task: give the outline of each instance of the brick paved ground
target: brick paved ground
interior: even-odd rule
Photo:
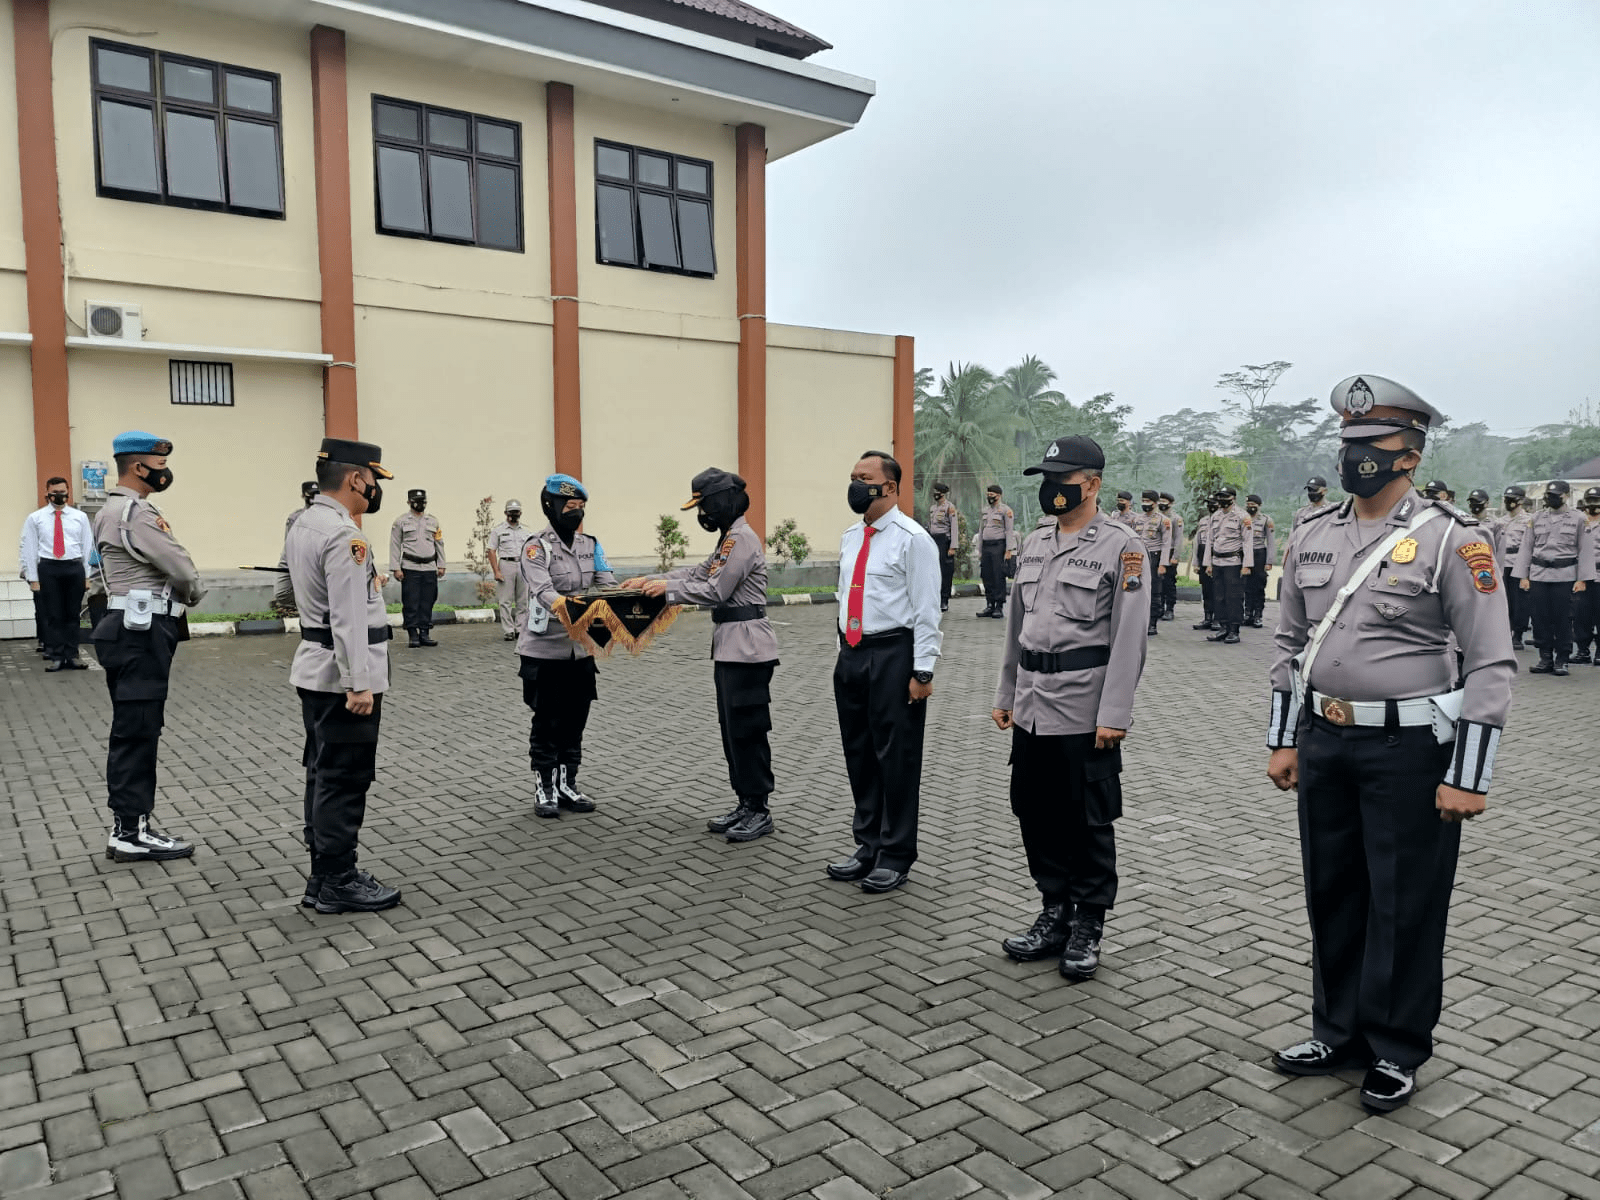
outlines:
[[[1288,1081],[1263,1066],[1268,1050],[1306,1031],[1308,963],[1292,805],[1263,780],[1264,632],[1237,648],[1208,647],[1189,628],[1193,605],[1154,642],[1127,761],[1121,895],[1098,979],[1069,988],[1048,964],[1012,965],[996,949],[1036,908],[1005,797],[1005,741],[987,722],[1000,628],[959,601],[930,721],[921,860],[907,889],[882,898],[822,879],[821,865],[848,848],[848,804],[827,682],[832,609],[787,609],[776,693],[779,836],[736,849],[700,829],[727,801],[709,696],[708,619],[692,615],[642,659],[604,665],[584,781],[603,811],[544,823],[529,813],[523,709],[510,650],[492,627],[442,628],[438,651],[398,649],[364,862],[406,889],[406,905],[385,915],[315,918],[300,910],[298,718],[285,677],[291,641],[267,636],[184,646],[163,754],[163,821],[202,844],[192,862],[135,868],[106,862],[100,772],[108,709],[99,672],[47,677],[25,643],[0,647],[0,784],[0,1197],[278,1198],[737,1197],[1107,1197],[1600,1197],[1600,1026],[1595,713],[1600,670],[1581,666],[1568,681],[1522,677],[1490,814],[1469,826],[1451,934],[1442,1042],[1414,1106],[1385,1119],[1361,1111],[1349,1077]]]

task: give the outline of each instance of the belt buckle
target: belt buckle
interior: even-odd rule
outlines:
[[[1333,724],[1344,727],[1354,724],[1354,713],[1349,703],[1341,699],[1324,696],[1320,698],[1319,704],[1320,712],[1323,718]]]

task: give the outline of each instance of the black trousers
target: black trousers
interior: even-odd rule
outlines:
[[[954,557],[949,554],[952,542],[948,534],[932,534],[939,556],[941,579],[940,601],[942,606],[947,606],[951,597],[955,564]]]
[[[1590,579],[1583,593],[1574,593],[1572,597],[1572,638],[1575,650],[1588,650],[1592,646],[1600,649],[1600,613],[1600,581]]]
[[[1533,581],[1528,593],[1532,615],[1533,639],[1542,657],[1553,657],[1566,660],[1570,648],[1572,615],[1574,595],[1571,582],[1545,582]]]
[[[1006,544],[1003,538],[981,542],[980,574],[986,598],[990,604],[997,605],[1003,604],[1006,598],[1005,553]]]
[[[433,624],[432,612],[438,595],[438,583],[437,568],[431,564],[416,564],[402,562],[403,578],[401,582],[402,589],[403,627],[409,630],[429,631]]]
[[[1149,623],[1153,626],[1159,621],[1163,607],[1163,590],[1161,570],[1162,560],[1162,553],[1158,551],[1153,553],[1147,553],[1147,569],[1146,584],[1149,594]]]
[[[80,615],[86,583],[85,571],[81,560],[63,561],[41,559],[38,563],[39,583],[39,614],[43,617],[42,637],[48,658],[61,660],[78,658]]]
[[[109,737],[106,773],[109,809],[129,821],[153,812],[157,781],[157,759],[172,661],[178,640],[186,634],[177,620],[154,614],[147,630],[128,630],[123,623],[123,611],[113,610],[96,625],[92,635],[99,661],[104,670],[113,711]]]
[[[42,650],[46,647],[46,623],[41,585],[40,591],[30,591],[32,602],[38,647]]]
[[[1214,577],[1213,591],[1217,620],[1222,624],[1237,627],[1243,624],[1243,578],[1241,565],[1218,565],[1211,568]]]
[[[1215,615],[1215,583],[1213,575],[1210,571],[1200,571],[1198,563],[1202,553],[1197,549],[1196,556],[1195,569],[1198,575],[1204,614],[1205,619],[1210,620]]]
[[[731,789],[743,801],[758,801],[761,808],[775,787],[768,735],[772,727],[770,712],[770,685],[777,662],[755,664],[714,662],[714,677],[718,718]]]
[[[1511,568],[1507,567],[1503,569],[1503,580],[1507,597],[1510,628],[1513,635],[1523,635],[1529,630],[1531,603],[1529,594],[1521,592],[1520,581],[1512,577]]]
[[[1036,735],[1016,726],[1012,734],[1010,803],[1019,823],[1031,875],[1045,903],[1069,902],[1109,909],[1114,905],[1118,883],[1113,822],[1122,814],[1121,749],[1095,750],[1093,733],[1053,736]]]
[[[558,766],[566,766],[569,779],[575,777],[582,760],[582,741],[592,703],[597,696],[597,665],[592,657],[565,659],[544,659],[522,656],[519,675],[523,682],[524,701],[532,712],[529,742],[530,768],[548,783]]]
[[[311,875],[338,875],[355,867],[359,833],[363,824],[368,790],[374,779],[383,694],[374,694],[372,713],[363,717],[347,710],[344,692],[324,692],[298,688],[306,737],[303,756],[305,770],[304,839],[311,856]]]
[[[1176,569],[1177,555],[1175,551],[1173,560],[1167,565],[1173,568],[1160,576],[1160,587],[1163,611],[1174,611],[1177,599],[1177,574]]]
[[[1430,728],[1337,727],[1317,717],[1305,717],[1298,731],[1298,803],[1304,878],[1313,946],[1313,1035],[1336,1049],[1349,1049],[1414,1068],[1431,1057],[1433,1029],[1441,1012],[1444,943],[1462,824],[1440,820],[1435,805],[1436,790],[1449,763],[1453,745],[1438,745]]]
[[[1254,549],[1252,563],[1253,570],[1249,576],[1242,577],[1245,596],[1245,609],[1252,614],[1264,612],[1268,573],[1266,547],[1262,546]]]
[[[854,648],[841,644],[832,681],[846,765],[854,800],[853,832],[858,851],[881,867],[906,872],[916,860],[919,802],[927,702],[910,704],[908,691],[914,664],[913,634],[908,630],[870,637]]]

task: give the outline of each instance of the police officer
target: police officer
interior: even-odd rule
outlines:
[[[1131,525],[1133,518],[1132,505],[1133,497],[1130,491],[1118,491],[1116,495],[1115,508],[1111,515],[1113,519]]]
[[[319,493],[319,486],[315,480],[304,481],[301,487],[302,507],[289,513],[285,521],[284,536],[284,548],[280,555],[271,609],[278,618],[297,616],[297,604],[287,564],[287,544],[289,532],[300,518],[308,509]]]
[[[617,583],[598,540],[580,530],[586,517],[587,489],[575,477],[558,473],[546,478],[539,499],[549,524],[525,543],[519,568],[529,593],[529,608],[519,629],[518,650],[525,702],[532,712],[529,746],[530,764],[535,776],[535,815],[547,818],[559,818],[561,809],[585,813],[595,811],[595,803],[576,788],[576,779],[582,760],[582,739],[596,690],[597,667],[588,650],[570,638],[552,612],[558,597],[579,595],[591,587],[613,587]]]
[[[959,512],[949,498],[949,484],[937,480],[932,486],[932,503],[930,507],[927,528],[939,551],[941,578],[940,607],[942,612],[948,610],[952,590],[955,564],[960,538]]]
[[[445,554],[442,530],[437,519],[427,512],[427,494],[422,488],[408,490],[409,512],[398,517],[392,527],[390,542],[390,563],[392,576],[402,584],[403,624],[409,635],[408,648],[438,645],[430,636],[439,580],[445,573]]]
[[[1099,444],[1085,436],[1064,436],[1052,442],[1043,460],[1024,474],[1041,474],[1040,509],[1057,517],[1057,525],[1030,533],[1020,555],[1016,599],[1009,609],[1005,649],[992,716],[1000,730],[1012,730],[1010,802],[1019,822],[1030,871],[1044,904],[1030,929],[1003,941],[1002,948],[1011,958],[1026,962],[1059,955],[1059,974],[1072,981],[1090,979],[1096,972],[1106,912],[1114,905],[1117,886],[1114,822],[1121,813],[1121,744],[1131,723],[1135,689],[1145,661],[1147,639],[1139,633],[1149,614],[1144,590],[1153,589],[1152,559],[1141,533],[1099,513],[1097,501],[1105,459]]]
[[[999,484],[990,484],[986,492],[987,502],[979,520],[980,574],[985,591],[986,608],[975,615],[979,617],[1003,618],[1006,593],[1006,563],[1012,556],[1008,543],[1015,523],[1013,510],[1002,501],[1003,491]]]
[[[1573,596],[1587,591],[1586,581],[1594,574],[1594,544],[1584,536],[1585,515],[1565,506],[1572,487],[1564,480],[1553,480],[1546,485],[1543,510],[1534,515],[1513,565],[1512,573],[1531,600],[1534,640],[1539,652],[1539,662],[1529,667],[1529,672],[1566,676],[1571,640]]]
[[[1246,496],[1246,511],[1252,522],[1253,538],[1252,569],[1245,581],[1246,603],[1246,619],[1253,628],[1262,628],[1268,576],[1271,564],[1276,561],[1275,524],[1271,516],[1261,512],[1262,500],[1256,493]]]
[[[1219,508],[1218,498],[1214,494],[1206,499],[1206,513],[1197,523],[1191,566],[1198,580],[1203,604],[1203,621],[1192,626],[1196,630],[1216,630],[1221,627],[1216,617],[1218,612],[1215,580],[1210,570],[1204,564],[1212,519]]]
[[[139,430],[118,434],[112,445],[119,478],[94,521],[94,535],[107,588],[109,611],[92,632],[97,654],[105,673],[113,709],[107,759],[108,804],[114,818],[106,856],[119,862],[189,858],[194,847],[155,828],[149,821],[155,804],[157,757],[172,660],[177,643],[189,638],[185,611],[205,595],[197,569],[161,511],[148,497],[166,490],[175,478],[167,463],[173,448],[171,441]]]
[[[1403,385],[1371,375],[1344,380],[1333,391],[1332,404],[1342,418],[1339,478],[1352,499],[1303,523],[1293,533],[1282,587],[1273,666],[1268,775],[1280,789],[1296,788],[1313,966],[1312,1039],[1276,1052],[1274,1064],[1289,1075],[1321,1075],[1366,1068],[1359,1101],[1370,1110],[1392,1111],[1415,1094],[1417,1068],[1430,1057],[1443,991],[1443,949],[1462,821],[1483,811],[1515,671],[1500,583],[1491,549],[1475,519],[1414,494],[1410,474],[1421,460],[1427,429],[1442,416]],[[1464,686],[1458,690],[1451,634],[1462,649]]]
[[[1168,553],[1164,559],[1161,577],[1161,620],[1174,621],[1177,595],[1177,578],[1178,562],[1185,543],[1184,521],[1181,512],[1175,508],[1175,496],[1166,492],[1160,492],[1157,507],[1159,512],[1171,521],[1171,534]]]
[[[378,513],[382,498],[381,479],[392,479],[378,446],[353,440],[324,438],[317,456],[318,495],[288,531],[285,549],[291,580],[301,611],[300,639],[288,676],[299,696],[305,733],[304,837],[311,861],[303,904],[321,913],[382,911],[399,903],[401,893],[357,867],[359,834],[375,769],[384,694],[389,682],[388,645],[391,635],[372,548],[353,518]]]
[[[1525,649],[1524,637],[1529,627],[1531,606],[1528,595],[1521,590],[1512,574],[1512,568],[1532,520],[1532,515],[1525,507],[1526,491],[1519,484],[1507,486],[1503,494],[1503,512],[1489,523],[1489,529],[1497,560],[1503,567],[1509,622],[1514,650]]]
[[[1318,515],[1328,504],[1326,497],[1328,488],[1327,480],[1319,475],[1313,475],[1307,481],[1305,487],[1308,503],[1296,510],[1291,522],[1291,529],[1296,527],[1309,517]]]
[[[1588,544],[1591,561],[1595,566],[1587,578],[1585,591],[1575,594],[1573,600],[1574,653],[1569,661],[1575,663],[1591,663],[1600,666],[1600,486],[1591,486],[1584,491],[1581,504],[1586,517],[1582,535]],[[1591,643],[1596,648],[1592,656],[1590,649]]]
[[[1447,501],[1452,493],[1445,482],[1436,479],[1428,482],[1422,490],[1423,496],[1430,499]]]
[[[1159,494],[1156,490],[1144,490],[1141,497],[1141,511],[1133,516],[1128,525],[1140,539],[1149,560],[1145,583],[1149,603],[1148,636],[1157,636],[1161,610],[1161,566],[1171,558],[1172,523],[1170,518],[1156,511]]]
[[[696,475],[691,482],[691,496],[682,509],[696,509],[700,527],[718,536],[718,547],[702,565],[679,567],[666,574],[632,579],[624,587],[642,587],[648,596],[665,596],[669,603],[710,605],[713,613],[712,657],[718,716],[731,787],[738,800],[733,810],[708,822],[707,829],[734,843],[750,842],[775,830],[768,803],[774,784],[768,735],[771,729],[770,684],[779,659],[776,635],[766,613],[767,566],[760,537],[744,517],[750,503],[743,477],[712,467]]]
[[[1470,514],[1479,520],[1481,524],[1487,524],[1486,514],[1489,501],[1489,494],[1485,489],[1475,488],[1468,494],[1467,505]]]
[[[487,540],[487,553],[496,584],[498,614],[504,640],[515,640],[528,604],[528,591],[518,568],[523,547],[533,531],[520,523],[523,509],[521,500],[508,499],[504,507],[505,520],[491,530]]]
[[[1243,580],[1248,578],[1253,566],[1246,556],[1253,544],[1253,520],[1236,507],[1237,492],[1233,485],[1224,483],[1215,492],[1219,510],[1211,517],[1204,563],[1212,571],[1215,612],[1221,628],[1206,641],[1237,644],[1244,617]]]

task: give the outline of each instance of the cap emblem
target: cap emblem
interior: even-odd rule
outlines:
[[[1045,456],[1046,459],[1053,459],[1059,457],[1059,448],[1057,442],[1052,442]]]
[[[577,489],[569,482],[562,482],[559,486],[559,495],[566,497],[576,497],[578,494]]]
[[[1373,392],[1363,379],[1357,378],[1351,385],[1347,391],[1345,408],[1347,412],[1354,416],[1363,416],[1371,411],[1375,403]]]

